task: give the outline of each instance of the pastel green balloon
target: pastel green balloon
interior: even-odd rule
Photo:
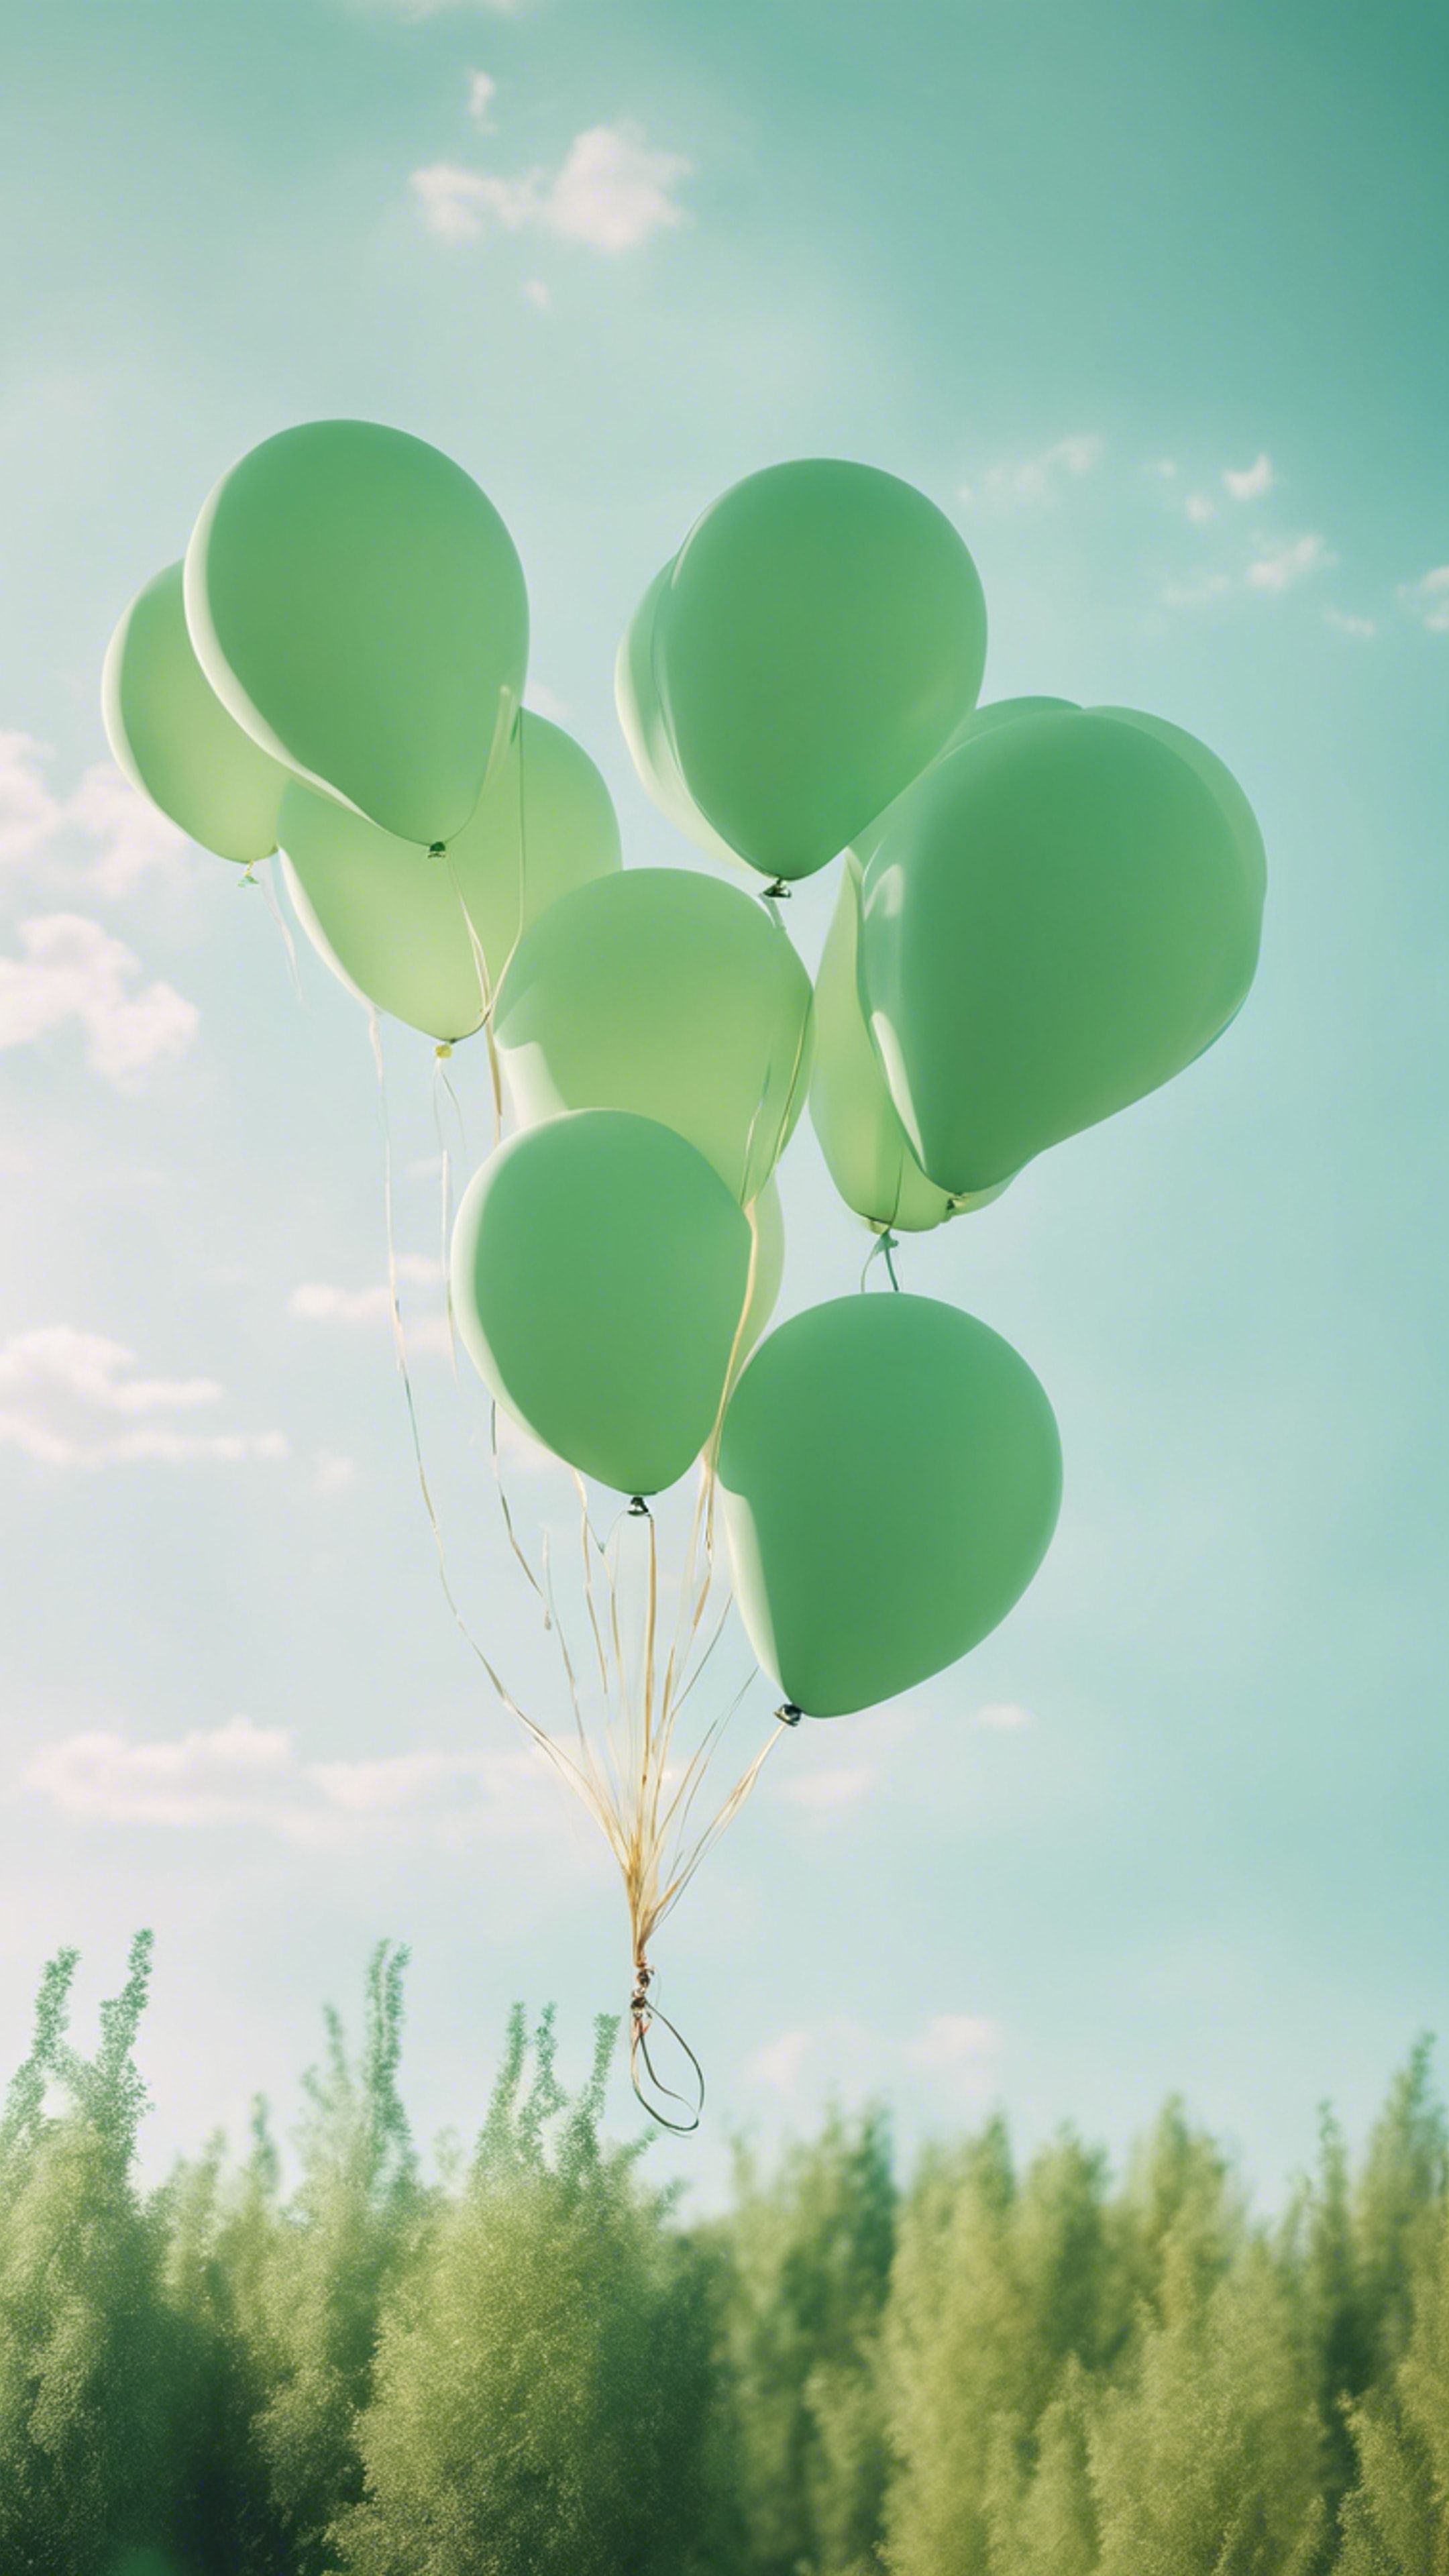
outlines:
[[[648,626],[648,741],[665,736],[673,772],[706,827],[767,877],[802,878],[834,857],[937,753],[980,689],[986,642],[985,607],[975,565],[957,530],[928,498],[888,473],[840,460],[800,460],[750,475],[703,514],[658,582]],[[631,669],[646,653],[643,631],[626,648]],[[656,746],[644,782],[668,766]]]
[[[496,748],[506,743],[522,693],[529,642],[527,602],[520,561],[498,512],[467,473],[436,449],[400,431],[364,421],[325,421],[286,430],[252,450],[220,481],[201,513],[185,561],[186,614],[196,652],[211,685],[241,726],[288,769],[402,839],[424,845],[451,840],[472,815]]]
[[[1266,854],[1260,828],[1248,797],[1226,764],[1195,736],[1167,720],[1135,709],[1105,706],[1092,711],[1111,716],[1147,732],[1183,758],[1215,796],[1234,832],[1250,896],[1262,907],[1266,895],[1267,873]]]
[[[1220,799],[1173,746],[1120,715],[1094,711],[1039,716],[967,739],[905,793],[872,836],[864,868],[860,966],[875,1045],[913,1152],[936,1186],[955,1192],[989,1187],[1056,1142],[1104,1119],[1173,1078],[1218,1035],[1242,1004],[1257,965],[1263,898],[1244,865],[1237,829]]]
[[[106,654],[102,683],[102,712],[108,743],[123,772],[171,821],[213,854],[247,866],[267,858],[276,847],[278,810],[289,773],[242,730],[218,699],[199,665],[187,630],[183,597],[183,565],[178,562],[155,577],[134,599],[115,630]]]
[[[689,1139],[742,1201],[754,1194],[772,1170],[804,1106],[810,1071],[812,987],[792,944],[755,897],[695,870],[631,869],[580,888],[552,907],[522,938],[500,988],[492,1026],[517,1116],[528,1125],[565,1109],[616,1107],[658,1119]]]
[[[1007,1184],[963,1197],[953,1197],[928,1180],[914,1157],[872,1043],[858,986],[857,963],[861,871],[852,855],[847,862],[815,986],[815,1047],[809,1111],[832,1179],[845,1204],[879,1231],[927,1232],[953,1215],[995,1200]]]
[[[653,675],[654,617],[673,567],[666,565],[651,584],[620,643],[615,666],[615,697],[620,723],[637,772],[657,808],[683,835],[731,869],[738,870],[745,864],[704,818],[692,800],[680,774]]]
[[[756,1658],[798,1708],[817,1718],[874,1706],[955,1663],[1003,1619],[1032,1579],[1048,1548],[1061,1500],[1061,1450],[1051,1405],[1033,1372],[1006,1341],[953,1306],[901,1293],[841,1298],[795,1316],[766,1339],[744,1372],[726,1410],[718,1472],[736,1597]]]
[[[283,799],[279,826],[288,888],[302,925],[323,959],[351,991],[438,1040],[451,1042],[478,1030],[523,928],[573,888],[620,868],[619,831],[608,787],[582,747],[550,721],[524,710],[513,741],[490,775],[471,819],[440,857],[391,835],[294,780]]]
[[[704,1158],[674,1130],[626,1112],[604,1109],[571,1113],[522,1132],[498,1148],[474,1177],[459,1209],[452,1250],[452,1299],[461,1339],[495,1398],[522,1427],[578,1470],[624,1493],[648,1495],[674,1484],[700,1452],[715,1427],[746,1299],[751,1229],[736,1200]]]

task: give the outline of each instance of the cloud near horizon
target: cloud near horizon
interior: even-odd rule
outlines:
[[[364,1760],[307,1760],[300,1754],[291,1730],[237,1716],[212,1729],[195,1729],[173,1739],[132,1740],[111,1729],[81,1730],[35,1753],[21,1774],[21,1784],[71,1819],[114,1825],[149,1825],[183,1831],[248,1826],[296,1844],[338,1844],[411,1830],[445,1846],[480,1834],[554,1833],[558,1815],[543,1764],[526,1748],[464,1752],[419,1748]]]
[[[441,240],[456,245],[479,239],[491,221],[511,233],[539,232],[613,257],[639,247],[658,231],[678,228],[687,217],[674,192],[693,167],[684,155],[650,146],[641,128],[627,120],[591,128],[575,136],[560,167],[552,175],[540,167],[512,179],[445,162],[416,169],[410,179],[427,227]]]

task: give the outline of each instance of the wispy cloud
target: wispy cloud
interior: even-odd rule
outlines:
[[[949,2090],[955,2097],[977,2097],[994,2089],[1002,2034],[998,2023],[987,2017],[958,2013],[946,2013],[931,2017],[916,2036],[905,2043],[903,2055],[907,2064]]]
[[[1400,586],[1397,595],[1400,606],[1430,633],[1449,633],[1449,563],[1429,571],[1418,580]]]
[[[302,1282],[290,1292],[286,1310],[295,1320],[348,1330],[384,1328],[391,1320],[391,1295],[386,1281],[377,1281],[356,1289],[328,1282]],[[445,1312],[410,1321],[407,1326],[410,1348],[445,1352],[451,1347]],[[399,1284],[435,1287],[443,1280],[440,1260],[424,1255],[399,1254],[396,1265]]]
[[[219,1403],[224,1389],[211,1378],[170,1379],[138,1375],[136,1354],[120,1342],[65,1326],[47,1326],[20,1333],[0,1344],[0,1442],[52,1468],[89,1470],[141,1461],[177,1465],[203,1461],[230,1463],[286,1458],[290,1446],[281,1432],[194,1431],[182,1423]]]
[[[684,155],[650,146],[642,130],[628,121],[589,129],[575,136],[560,167],[553,173],[539,167],[513,179],[446,162],[414,170],[411,183],[428,227],[442,240],[456,245],[477,239],[491,222],[514,234],[532,230],[612,257],[639,247],[657,232],[676,228],[687,219],[674,191],[692,170]]]
[[[1195,524],[1203,524],[1217,517],[1216,505],[1208,495],[1199,491],[1192,491],[1187,496],[1184,504],[1185,516]]]
[[[1264,496],[1274,487],[1275,475],[1271,460],[1267,452],[1260,452],[1251,465],[1241,470],[1224,469],[1221,477],[1222,485],[1232,499],[1239,502],[1255,500]]]
[[[1312,532],[1267,548],[1259,553],[1247,569],[1244,578],[1248,590],[1274,595],[1283,593],[1317,571],[1332,568],[1339,560],[1321,533]]]
[[[1324,622],[1335,631],[1358,640],[1373,640],[1378,634],[1378,624],[1374,618],[1343,611],[1332,604],[1324,608]]]
[[[94,1071],[120,1088],[132,1087],[153,1065],[183,1055],[194,1041],[200,1018],[195,1006],[164,982],[137,984],[142,970],[135,954],[94,920],[75,913],[57,913],[22,921],[18,926],[19,957],[0,955],[0,1050],[33,1043],[72,1023],[84,1033],[87,1060]]]
[[[992,1703],[977,1707],[971,1721],[974,1725],[996,1731],[1019,1731],[1035,1724],[1034,1714],[1020,1703]]]
[[[869,1796],[879,1777],[878,1767],[872,1763],[850,1766],[834,1766],[807,1772],[783,1785],[779,1793],[783,1800],[817,1816],[833,1816],[854,1808]]]
[[[43,866],[49,883],[119,897],[149,875],[179,873],[191,848],[186,836],[155,809],[109,760],[89,767],[69,795],[58,795],[50,777],[54,754],[50,747],[22,731],[0,730],[0,865],[29,869]]]
[[[469,115],[484,131],[491,128],[491,109],[497,94],[497,82],[489,73],[475,69],[468,73],[467,110]]]
[[[396,17],[410,23],[422,23],[447,14],[478,14],[509,18],[522,16],[532,0],[354,0],[354,5],[372,15]]]
[[[1064,488],[1090,474],[1101,462],[1106,452],[1106,441],[1097,434],[1075,434],[1064,437],[1035,455],[991,466],[975,485],[962,485],[959,496],[964,502],[981,501],[994,506],[1041,503],[1056,499]]]
[[[315,1455],[308,1489],[316,1499],[330,1499],[347,1490],[356,1482],[357,1463],[350,1455],[320,1449]]]
[[[334,1844],[409,1833],[452,1844],[492,1831],[513,1840],[521,1833],[552,1829],[555,1819],[548,1780],[529,1751],[448,1752],[421,1748],[369,1760],[304,1760],[289,1729],[258,1725],[240,1715],[215,1728],[168,1739],[131,1740],[112,1730],[80,1731],[36,1753],[22,1775],[22,1784],[72,1819],[122,1826],[143,1825],[195,1831],[246,1825],[297,1843]]]

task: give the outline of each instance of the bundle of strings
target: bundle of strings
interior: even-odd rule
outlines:
[[[756,1289],[760,1247],[754,1195],[746,1206],[752,1241],[745,1294],[714,1425],[703,1453],[672,1619],[667,1614],[657,1518],[637,1496],[602,1536],[595,1529],[584,1479],[568,1468],[579,1506],[574,1639],[570,1639],[547,1531],[535,1563],[523,1544],[504,1473],[496,1405],[490,1411],[490,1454],[506,1538],[556,1647],[572,1724],[564,1738],[524,1706],[472,1629],[457,1596],[424,1452],[401,1304],[394,1218],[391,1140],[380,1024],[375,1009],[369,1015],[383,1140],[389,1302],[418,1484],[431,1530],[442,1588],[455,1621],[498,1698],[579,1798],[605,1837],[621,1872],[628,1909],[634,1978],[629,2011],[631,2083],[637,2098],[659,2125],[685,2136],[699,2127],[705,2079],[697,2055],[655,2001],[651,1943],[710,1851],[747,1800],[779,1734],[775,1726],[712,1810],[705,1789],[724,1738],[756,1677],[752,1668],[684,1750],[680,1720],[699,1706],[706,1674],[713,1678],[732,1603],[716,1540],[716,1464],[726,1405],[744,1357],[744,1330]],[[502,1133],[502,1091],[491,1023],[493,998],[482,948],[455,875],[453,881],[473,946],[482,1000],[481,1029],[489,1057],[495,1139]],[[747,1143],[747,1168],[760,1145],[761,1179],[773,1168],[803,1075],[803,1037],[790,1073],[779,1135],[757,1136],[775,1069],[770,1068]],[[687,2094],[662,2081],[649,2042],[655,2030],[663,2030],[682,2054]],[[450,1161],[439,1120],[445,1234],[451,1217]],[[441,1082],[461,1125],[461,1111],[438,1054],[434,1086]],[[520,797],[520,922],[525,917],[522,810]]]

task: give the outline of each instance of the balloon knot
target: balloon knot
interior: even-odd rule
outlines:
[[[764,889],[762,900],[769,902],[790,899],[791,887],[784,881],[778,877]]]
[[[629,1517],[650,1517],[648,1504],[643,1496],[636,1494],[631,1499],[628,1506]]]
[[[256,886],[259,882],[255,874],[254,864],[249,862],[239,882],[239,886],[243,888]]]
[[[441,858],[446,856],[446,844],[442,841],[436,841],[429,845],[428,856],[435,858]]]
[[[798,1726],[804,1713],[796,1704],[787,1701],[774,1712],[778,1721],[791,1728]]]
[[[435,1047],[435,1055],[438,1060],[445,1060],[451,1058],[453,1051],[452,1043],[447,1042],[438,1042]]]

